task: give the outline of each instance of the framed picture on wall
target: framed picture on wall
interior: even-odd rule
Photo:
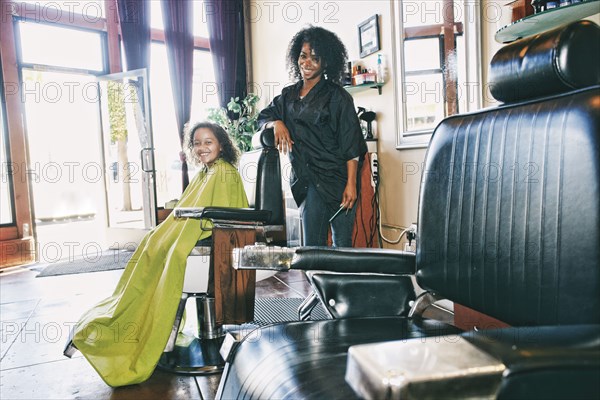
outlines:
[[[374,15],[358,25],[359,41],[359,45],[360,57],[363,58],[379,50],[380,50],[379,33],[378,14]]]

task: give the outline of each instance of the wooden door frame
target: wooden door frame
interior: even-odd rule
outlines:
[[[0,44],[0,53],[3,81],[6,123],[9,141],[8,146],[11,162],[14,167],[13,172],[13,198],[15,210],[15,220],[13,225],[0,227],[0,268],[30,263],[35,261],[35,245],[32,233],[32,213],[31,194],[28,176],[23,169],[27,167],[27,144],[23,125],[24,107],[20,98],[20,88],[16,49],[12,14],[7,13],[6,0],[1,0],[0,33],[2,40]]]

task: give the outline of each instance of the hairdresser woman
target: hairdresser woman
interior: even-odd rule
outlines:
[[[287,55],[287,62],[290,74],[298,83],[286,87],[259,116],[259,124],[274,129],[276,147],[285,154],[289,153],[292,166],[291,187],[292,193],[301,213],[305,246],[327,246],[328,229],[331,224],[334,247],[352,247],[352,235],[358,191],[358,170],[367,149],[360,127],[352,97],[339,85],[347,58],[345,46],[334,33],[319,27],[310,27],[297,33],[290,42]]]

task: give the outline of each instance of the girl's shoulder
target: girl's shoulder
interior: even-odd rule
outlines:
[[[222,173],[230,175],[231,174],[239,174],[238,169],[234,165],[227,161],[221,158],[220,158],[215,161],[213,168],[217,173]]]

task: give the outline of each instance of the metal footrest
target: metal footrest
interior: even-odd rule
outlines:
[[[307,321],[311,319],[311,313],[314,308],[320,303],[320,300],[314,291],[301,303],[298,309],[298,319],[301,321]]]
[[[218,373],[223,370],[225,363],[219,352],[221,346],[226,336],[222,336],[214,339],[200,339],[196,337],[183,334],[179,334],[173,350],[169,352],[164,352],[161,357],[157,366],[162,370],[185,375],[202,375]]]
[[[65,357],[72,358],[72,357],[78,350],[76,346],[74,345],[73,341],[74,331],[75,327],[73,325],[69,331],[68,337],[63,350],[63,354]]]
[[[200,375],[217,373],[222,371],[225,363],[219,352],[225,337],[221,327],[216,324],[215,318],[214,299],[207,297],[205,293],[188,293],[184,292],[181,297],[170,336],[164,351],[157,365],[160,369],[171,372],[188,375]],[[197,335],[191,335],[179,332],[183,321],[186,304],[189,298],[196,299]]]

